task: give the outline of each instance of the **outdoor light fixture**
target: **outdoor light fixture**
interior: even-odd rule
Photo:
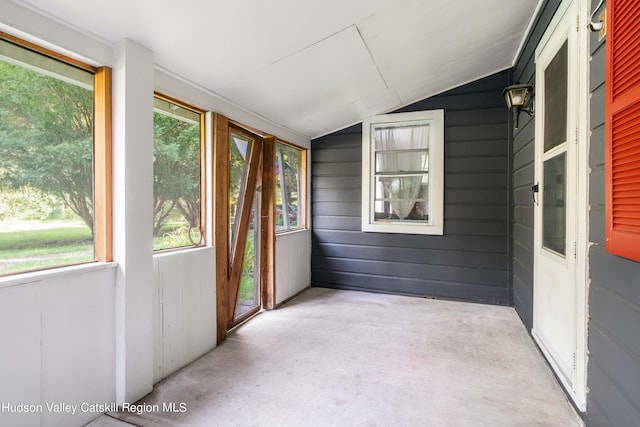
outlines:
[[[515,84],[505,88],[503,91],[503,95],[506,101],[508,108],[514,111],[515,117],[515,129],[518,129],[519,116],[522,111],[526,112],[529,116],[533,116],[534,112],[533,91],[533,85],[523,84]]]

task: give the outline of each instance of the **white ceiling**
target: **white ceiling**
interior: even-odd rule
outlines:
[[[114,43],[126,37],[152,49],[158,65],[216,93],[244,108],[307,137],[313,138],[361,121],[370,115],[385,113],[448,89],[510,67],[539,0],[181,0],[177,1],[139,0],[17,0],[29,4],[90,33]]]

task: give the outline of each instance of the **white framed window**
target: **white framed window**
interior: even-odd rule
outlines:
[[[362,231],[368,232],[443,235],[444,145],[444,109],[415,112],[380,115],[371,117],[363,122],[362,211]]]

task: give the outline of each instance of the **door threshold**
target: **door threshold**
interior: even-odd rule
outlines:
[[[227,331],[228,334],[231,333],[248,322],[249,321],[266,311],[267,310],[261,309],[249,314],[237,324]]]

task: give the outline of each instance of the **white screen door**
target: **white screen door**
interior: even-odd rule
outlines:
[[[579,249],[578,245],[579,215],[582,209],[586,210],[586,204],[579,196],[583,182],[579,180],[579,159],[580,127],[585,125],[579,110],[581,105],[580,91],[584,89],[580,81],[580,56],[577,1],[566,0],[561,5],[536,50],[536,75],[535,98],[536,104],[535,181],[538,185],[534,208],[534,304],[533,335],[558,376],[579,406],[581,406],[582,384],[579,380],[579,369],[584,369],[576,359],[583,356],[582,341],[579,335],[584,333],[580,325],[584,320],[584,313],[579,309],[581,291],[579,287],[584,285],[578,272],[584,262],[578,258]]]

